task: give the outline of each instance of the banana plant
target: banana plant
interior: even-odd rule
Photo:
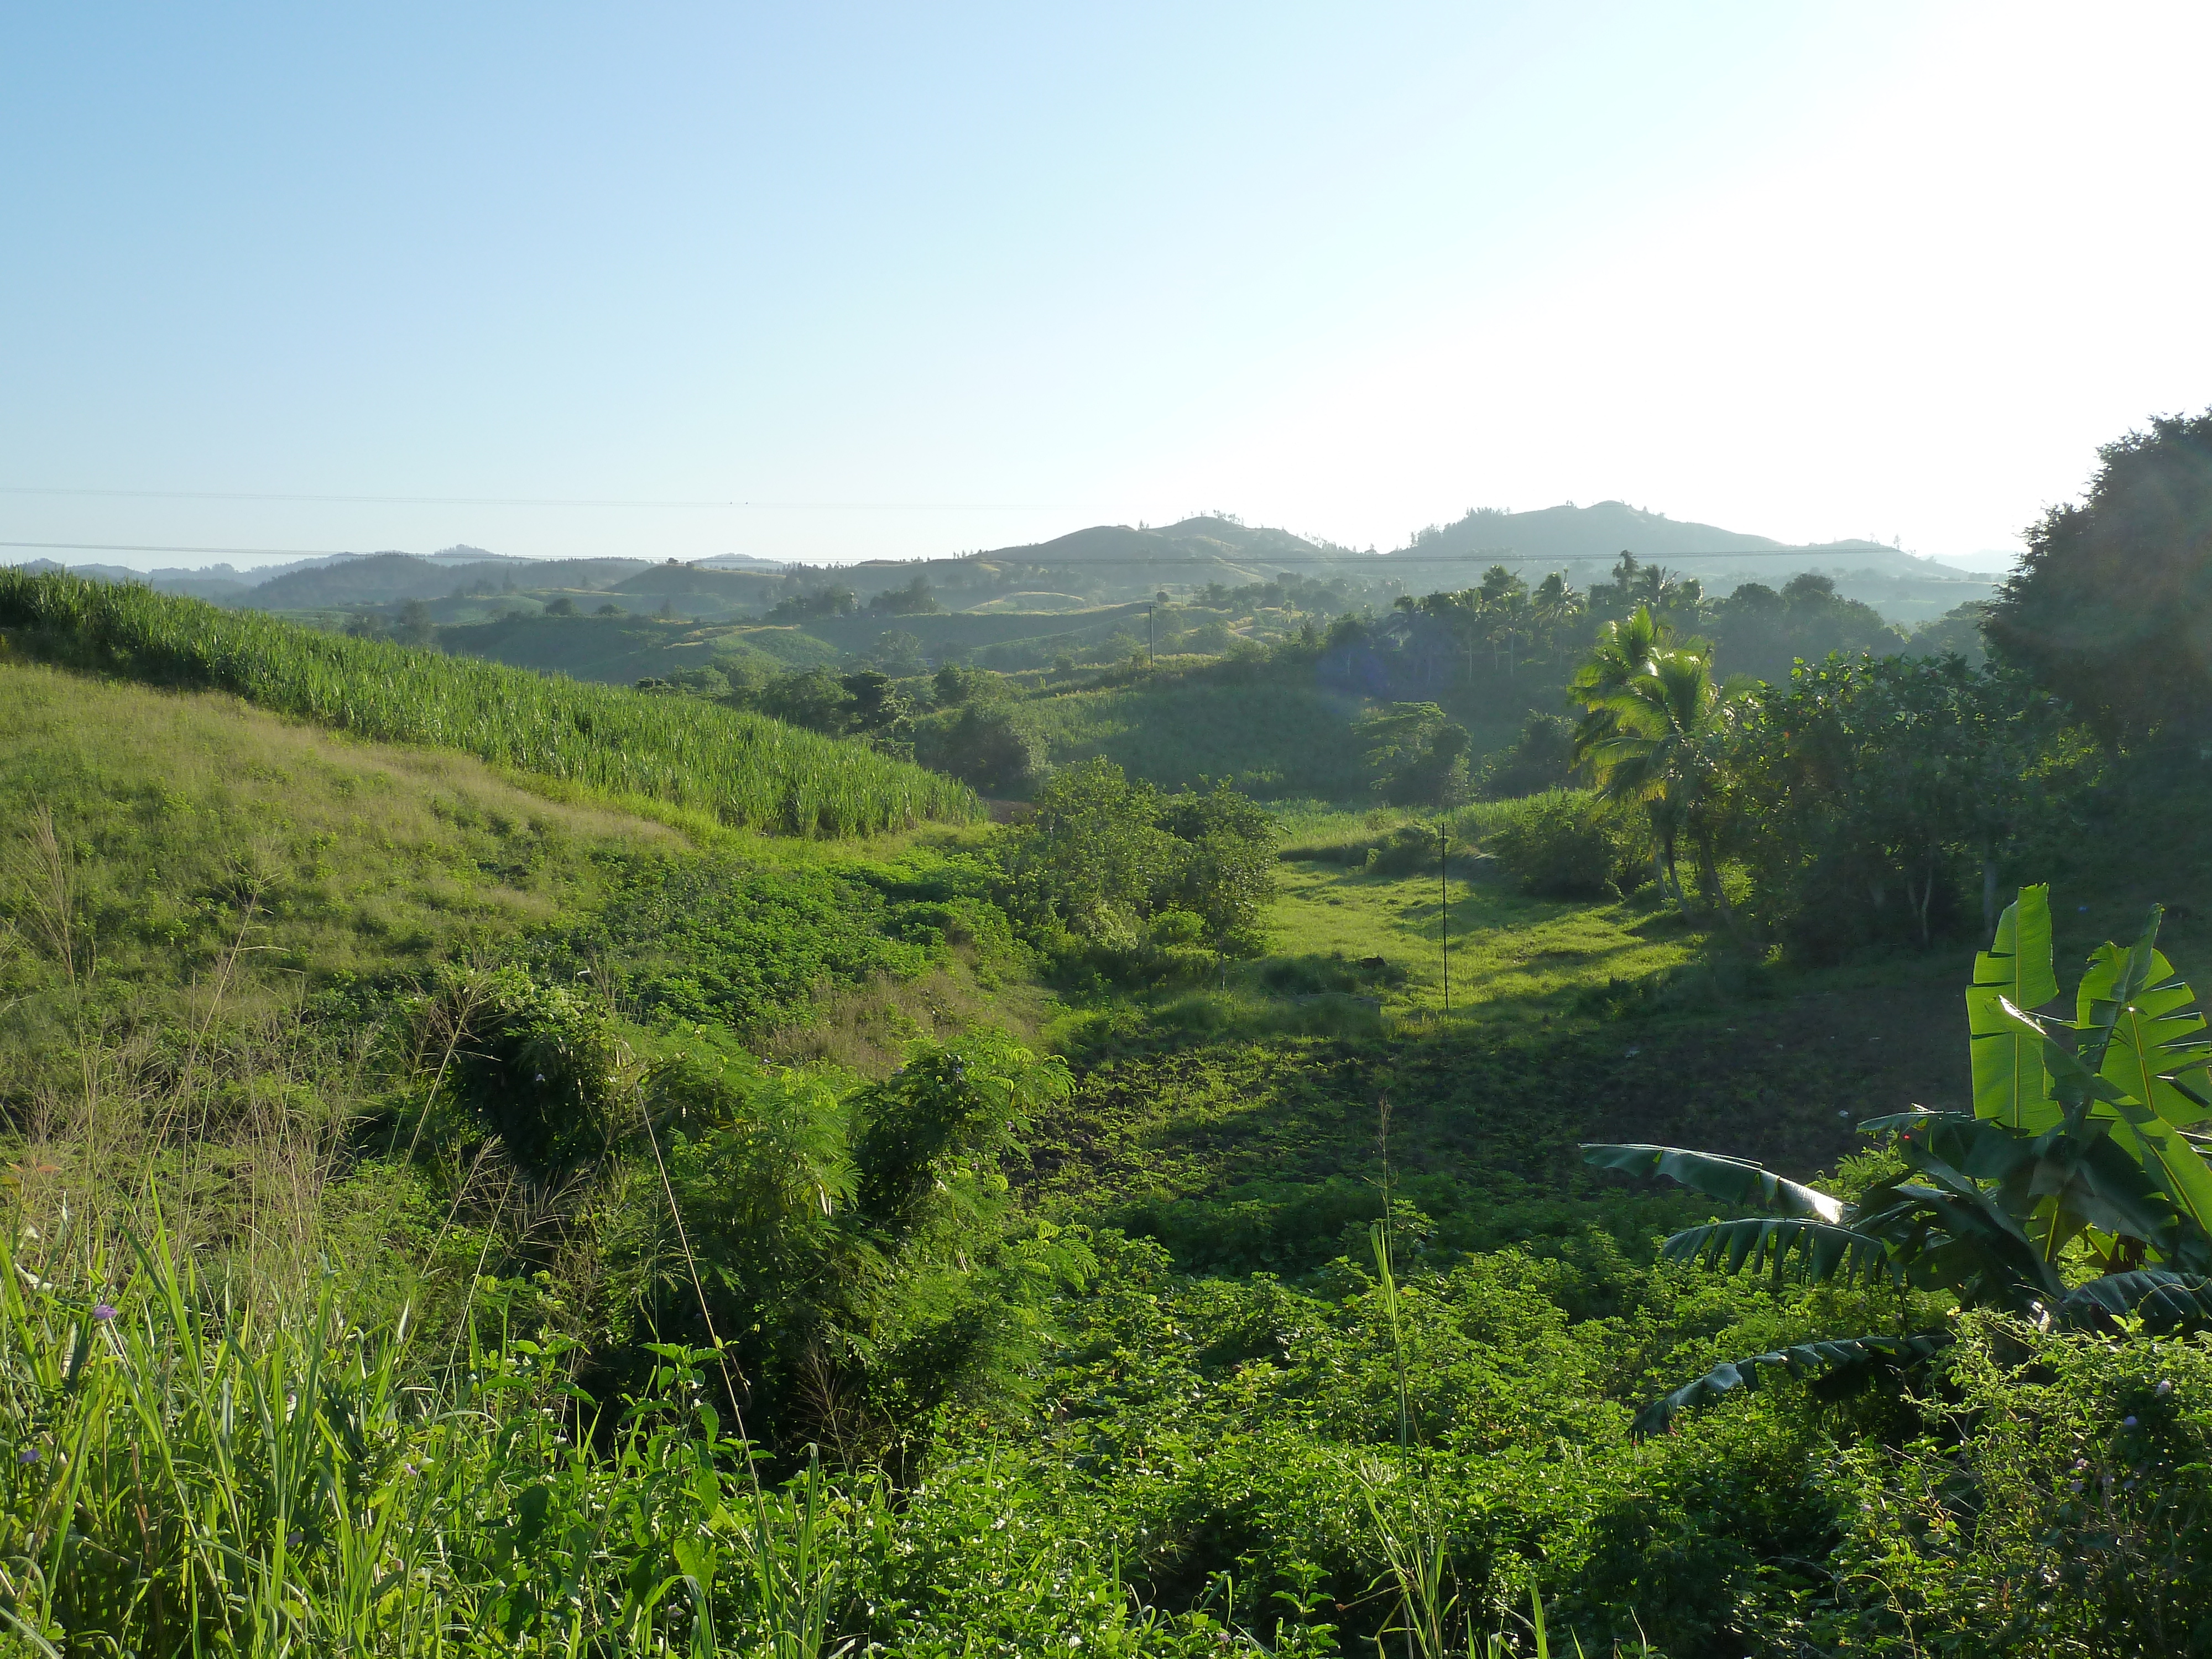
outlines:
[[[2212,1175],[2198,1144],[2212,1121],[2212,1036],[2191,991],[2157,949],[2158,909],[2131,948],[2105,945],[2088,961],[2070,1021],[2033,1012],[2058,1000],[2046,888],[2026,887],[2003,915],[1966,992],[1973,1111],[1913,1110],[1866,1121],[1861,1129],[1890,1138],[1905,1171],[1846,1203],[1742,1159],[1650,1145],[1585,1146],[1591,1164],[1632,1175],[1668,1176],[1698,1192],[1764,1212],[1687,1229],[1664,1242],[1662,1257],[1730,1273],[1766,1272],[1776,1284],[1882,1284],[1948,1292],[1962,1307],[1992,1307],[2044,1326],[2091,1325],[2119,1331],[2130,1316],[2158,1328],[2212,1323]],[[1830,1338],[1725,1363],[1643,1407],[1632,1427],[1638,1437],[1664,1429],[1681,1409],[1758,1387],[1769,1372],[1814,1379],[1823,1393],[1863,1386],[1929,1361],[1949,1340],[1943,1330]]]

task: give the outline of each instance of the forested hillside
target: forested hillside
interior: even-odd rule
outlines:
[[[2212,415],[2123,440],[1989,606],[1917,641],[1818,574],[1728,592],[1632,556],[1587,581],[1484,566],[1474,582],[1363,595],[1328,573],[1209,580],[1143,606],[955,611],[930,579],[872,595],[795,583],[741,622],[545,603],[526,616],[361,619],[351,633],[59,574],[0,574],[0,1093],[8,1216],[0,1305],[0,1650],[33,1653],[1220,1654],[2114,1655],[2212,1648],[2212,1047],[2188,975],[2212,972],[2199,599],[2212,550]],[[634,592],[674,599],[695,577],[651,568]]]

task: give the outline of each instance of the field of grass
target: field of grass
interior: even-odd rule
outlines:
[[[550,800],[465,754],[368,742],[276,716],[222,692],[161,690],[21,662],[0,664],[0,1115],[54,1090],[92,1031],[134,1032],[157,1049],[223,1006],[227,1022],[267,1020],[309,1006],[339,1029],[374,1021],[453,965],[520,960],[562,983],[591,982],[647,1024],[708,1024],[777,1053],[829,1058],[859,1072],[890,1070],[906,1040],[986,1015],[1003,945],[939,873],[974,831],[939,826],[832,842],[718,831],[700,842],[656,820],[587,801]]]
[[[666,825],[602,806],[546,799],[465,754],[370,744],[276,716],[225,693],[163,691],[20,662],[0,665],[0,841],[15,852],[21,881],[42,815],[48,817],[75,870],[73,907],[103,972],[122,981],[164,984],[210,971],[234,939],[240,906],[250,897],[256,915],[253,944],[263,964],[314,975],[376,975],[501,945],[592,902],[596,853],[673,851],[687,843]]]
[[[1522,1019],[1608,982],[1634,983],[1683,966],[1700,957],[1703,945],[1665,908],[1633,900],[1595,905],[1525,897],[1511,892],[1474,860],[1459,860],[1446,883],[1430,873],[1389,878],[1325,863],[1287,862],[1281,868],[1281,896],[1269,919],[1271,943],[1279,956],[1385,959],[1394,969],[1382,1000],[1391,1012],[1439,1013],[1443,1006],[1448,917],[1450,1009],[1456,1018]]]
[[[934,818],[964,822],[981,816],[981,805],[966,787],[950,779],[763,718],[690,701],[674,701],[384,643],[328,635],[138,588],[0,570],[0,626],[22,632],[17,648],[52,653],[126,677],[228,690],[268,709],[365,737],[463,750],[516,773],[628,801],[661,804],[725,824],[802,835],[852,836]]]

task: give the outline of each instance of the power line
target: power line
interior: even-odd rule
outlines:
[[[542,507],[642,507],[804,511],[1020,511],[1080,512],[1091,509],[1082,503],[992,503],[924,501],[821,501],[724,499],[587,498],[542,498],[257,492],[175,491],[53,487],[0,486],[0,495],[395,505],[489,506]]]
[[[39,550],[216,555],[240,556],[343,557],[356,553],[358,550],[266,549],[136,544],[105,544],[18,541],[0,541],[0,548]]]

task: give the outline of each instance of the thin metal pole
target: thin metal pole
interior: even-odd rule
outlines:
[[[1449,968],[1448,830],[1441,817],[1438,823],[1439,839],[1439,876],[1442,922],[1442,972],[1444,1015],[1448,1018],[1450,1011]]]
[[[1154,645],[1154,630],[1153,626],[1154,607],[1148,604],[1147,611],[1147,667],[1155,666]]]

